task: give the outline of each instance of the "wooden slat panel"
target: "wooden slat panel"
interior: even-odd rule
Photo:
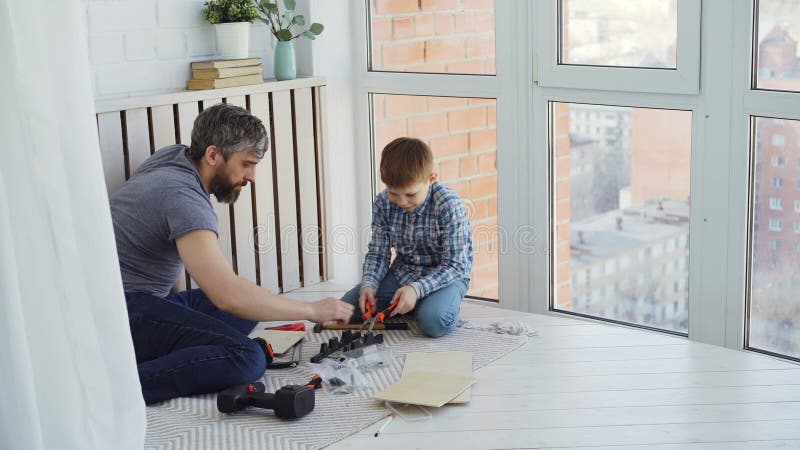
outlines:
[[[320,280],[320,258],[317,183],[315,146],[314,137],[315,131],[313,125],[314,121],[311,88],[294,90],[294,97],[295,128],[297,147],[297,181],[300,210],[301,248],[303,275],[303,285],[317,284]]]
[[[150,133],[147,112],[146,108],[138,108],[125,111],[127,141],[129,165],[129,175],[132,176],[141,163],[145,161],[151,154],[150,141]]]
[[[279,259],[281,272],[282,290],[286,292],[300,287],[299,248],[297,233],[297,202],[295,186],[295,168],[293,150],[293,137],[290,93],[285,91],[272,93],[272,114],[274,129],[273,133],[277,181],[278,213]]]
[[[178,103],[179,128],[180,126],[179,134],[180,138],[179,143],[189,146],[191,142],[191,132],[193,127],[193,123],[198,114],[198,106],[197,102]]]
[[[256,283],[256,255],[252,244],[254,224],[253,219],[252,190],[252,185],[248,185],[242,188],[238,200],[233,204],[234,216],[234,245],[238,271],[239,275]],[[226,103],[246,108],[246,99],[244,96],[228,97]]]
[[[97,118],[98,124],[98,133],[100,149],[107,190],[109,196],[124,183],[126,178],[125,171],[125,158],[123,145],[121,119],[119,111],[106,113],[98,114]]]
[[[199,112],[197,102],[178,103],[179,139],[179,143],[189,146],[191,142],[191,132],[193,127],[193,123]],[[195,289],[199,287],[189,276],[188,271],[186,274],[187,284],[189,288]]]
[[[324,116],[324,103],[327,99],[327,92],[324,86],[314,87],[314,94],[315,134],[318,196],[319,222],[321,232],[320,253],[321,277],[323,281],[330,280],[333,276],[330,265],[333,255],[331,254],[332,248],[327,242],[327,223],[328,219],[327,214],[327,207],[330,203],[329,192],[326,188],[325,167],[326,167],[325,150],[327,147],[327,122]]]
[[[173,105],[160,105],[151,108],[152,125],[153,139],[155,150],[171,145],[175,144],[175,122],[173,112]]]
[[[272,149],[256,167],[256,183],[254,183],[256,225],[256,237],[254,241],[258,247],[258,253],[260,285],[274,293],[280,292],[278,273],[276,235],[273,182]],[[260,119],[269,131],[270,127],[269,101],[267,93],[250,95],[251,113]]]
[[[219,224],[218,228],[219,238],[219,243],[223,253],[230,264],[235,268],[237,264],[233,258],[231,237],[230,216],[230,205],[218,202],[212,194],[212,204],[217,215]],[[205,100],[202,102],[203,110],[223,101],[219,98]]]

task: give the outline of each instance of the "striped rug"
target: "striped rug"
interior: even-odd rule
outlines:
[[[316,409],[304,418],[290,421],[276,418],[271,411],[252,408],[242,412],[224,415],[216,410],[216,394],[180,398],[147,408],[147,420],[146,449],[183,450],[253,450],[259,449],[294,450],[317,449],[327,446],[363,429],[387,416],[388,412],[381,402],[371,399],[372,394],[396,382],[400,377],[405,355],[410,352],[468,351],[473,353],[473,368],[478,369],[514,350],[526,342],[527,337],[496,334],[483,331],[458,328],[447,336],[433,339],[422,336],[413,324],[408,331],[384,331],[385,341],[391,348],[394,361],[391,365],[369,373],[368,377],[375,390],[358,394],[328,394],[321,390],[316,391]],[[303,342],[302,361],[307,362],[296,368],[269,371],[261,381],[265,383],[268,393],[288,384],[301,384],[309,380],[314,373],[307,366],[308,359],[319,351],[319,344],[335,336],[340,336],[341,332],[327,330],[317,334],[309,332]]]

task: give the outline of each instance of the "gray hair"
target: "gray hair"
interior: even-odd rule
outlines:
[[[219,103],[201,112],[194,121],[190,147],[187,151],[187,156],[195,162],[199,162],[205,154],[207,147],[213,145],[219,147],[225,162],[235,153],[245,150],[249,151],[258,158],[263,158],[269,144],[269,137],[261,120],[243,108],[231,104]]]

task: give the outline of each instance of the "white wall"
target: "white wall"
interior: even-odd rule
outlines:
[[[217,58],[213,27],[205,22],[200,13],[204,0],[83,0],[87,22],[94,98],[124,97],[183,90],[190,75],[190,62]],[[319,21],[326,27],[322,35],[313,42],[306,39],[295,39],[298,74],[322,76],[328,79],[326,112],[329,141],[326,157],[326,172],[331,201],[329,228],[335,231],[341,245],[334,255],[332,269],[336,281],[346,284],[355,283],[360,276],[362,243],[358,238],[364,224],[358,223],[358,218],[363,217],[365,205],[359,205],[357,193],[370,189],[369,180],[357,180],[357,158],[369,158],[368,149],[355,149],[353,76],[355,64],[351,43],[355,33],[351,25],[351,2],[344,0],[299,0],[297,4],[297,11],[306,15],[307,21]],[[262,58],[266,78],[272,76],[274,39],[262,23],[256,22],[251,29],[250,54]]]
[[[88,28],[88,40],[95,97],[102,98],[168,92],[184,89],[190,74],[190,62],[218,58],[213,28],[202,17],[200,13],[204,0],[127,0],[123,1],[83,0]],[[251,28],[250,53],[252,57],[261,57],[266,78],[272,77],[274,39],[263,23],[257,21]],[[309,57],[302,53],[310,51],[309,47],[300,45],[298,49],[298,74],[312,74],[308,65]],[[307,1],[300,5],[299,10],[307,5]]]

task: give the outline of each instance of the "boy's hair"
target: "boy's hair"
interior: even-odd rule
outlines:
[[[419,139],[407,137],[400,137],[387,144],[381,152],[380,173],[382,182],[390,187],[406,187],[415,183],[427,181],[433,172],[433,154],[429,146]]]
[[[186,156],[198,163],[204,156],[208,146],[213,145],[218,147],[226,162],[236,152],[247,150],[259,158],[263,157],[269,144],[269,138],[261,120],[243,108],[230,104],[220,103],[202,111],[195,119],[191,136],[191,144]]]

